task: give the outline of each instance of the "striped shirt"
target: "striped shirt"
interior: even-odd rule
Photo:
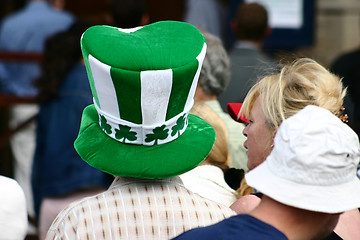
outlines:
[[[247,151],[243,145],[246,139],[242,132],[246,125],[237,122],[232,119],[229,114],[224,112],[221,107],[219,102],[216,99],[211,101],[207,101],[203,102],[209,106],[222,118],[224,122],[227,127],[229,134],[229,150],[231,155],[232,161],[230,167],[239,169],[243,169],[244,171],[248,171],[247,164]]]
[[[170,239],[190,229],[202,226],[210,225],[231,216],[236,214],[231,209],[195,194],[185,188],[179,177],[153,180],[116,177],[114,181],[108,190],[97,195],[80,200],[71,204],[60,213],[54,221],[48,232],[46,239],[165,239]]]

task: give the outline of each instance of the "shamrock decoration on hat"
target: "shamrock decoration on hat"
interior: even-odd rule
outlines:
[[[193,99],[206,49],[205,38],[195,27],[187,23],[174,21],[163,21],[131,29],[123,29],[107,26],[94,26],[86,30],[81,39],[81,46],[94,99],[94,104],[87,107],[84,111],[79,134],[74,144],[75,148],[81,157],[89,164],[103,171],[113,175],[144,178],[164,178],[178,175],[194,168],[209,154],[215,139],[215,133],[211,126],[200,118],[189,113],[194,101]]]

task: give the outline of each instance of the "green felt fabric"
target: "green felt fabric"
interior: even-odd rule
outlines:
[[[153,146],[149,146],[126,144],[117,141],[107,136],[100,128],[98,122],[98,115],[93,104],[84,109],[79,135],[74,144],[75,148],[81,157],[90,165],[96,168],[113,175],[151,179],[164,178],[175,176],[191,170],[203,161],[209,153],[215,140],[215,132],[211,125],[195,115],[189,114],[189,125],[185,132],[177,139],[171,142],[165,144]]]
[[[125,33],[120,31],[114,27],[98,25],[90,28],[84,33],[81,43],[83,51],[85,50],[87,56],[91,51],[91,55],[102,62],[112,67],[127,70],[137,71],[154,70],[176,68],[187,64],[195,60],[203,47],[205,40],[196,28],[189,24],[173,21],[163,21],[148,25],[135,32],[129,33]],[[174,39],[181,39],[181,41],[174,41]]]
[[[116,103],[110,106],[118,106],[119,113],[122,120],[137,124],[142,124],[141,99],[141,71],[172,70],[171,89],[166,112],[165,121],[180,116],[177,120],[177,124],[170,129],[160,129],[166,126],[161,123],[153,130],[165,131],[172,136],[179,136],[178,138],[170,142],[158,145],[155,135],[147,134],[144,140],[148,143],[154,142],[154,146],[148,146],[125,143],[125,135],[130,138],[137,138],[129,133],[129,127],[120,125],[113,139],[103,132],[112,133],[111,126],[106,124],[107,119],[102,115],[100,118],[93,104],[84,110],[79,134],[74,144],[76,150],[85,161],[92,166],[113,175],[143,178],[167,178],[183,173],[192,169],[205,159],[211,150],[215,140],[215,133],[211,125],[199,118],[190,114],[188,120],[188,126],[183,134],[179,135],[180,126],[184,126],[185,117],[184,108],[199,65],[197,58],[204,48],[205,38],[195,27],[187,23],[174,21],[162,21],[145,26],[131,33],[121,31],[114,27],[100,25],[91,27],[85,31],[81,40],[81,46],[90,84],[95,101],[102,111],[102,107],[99,103],[99,97],[103,105],[108,103],[102,99],[116,99]],[[90,56],[95,58],[94,65],[92,70],[89,63]],[[94,79],[93,71],[97,72],[98,76],[106,76],[100,79]],[[107,84],[104,91],[104,83]],[[104,79],[109,81],[99,81]]]
[[[142,124],[141,101],[141,91],[140,72],[134,71],[130,71],[117,68],[111,68],[111,74],[116,93],[116,97],[118,102],[119,109],[121,114],[121,119],[129,121],[138,124]]]

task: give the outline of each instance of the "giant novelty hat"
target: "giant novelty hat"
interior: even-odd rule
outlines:
[[[189,113],[194,101],[193,98],[202,64],[206,51],[205,38],[195,27],[187,23],[172,21],[164,21],[131,29],[123,29],[107,26],[93,26],[86,30],[81,39],[81,46],[95,104],[86,107],[83,113],[79,134],[74,144],[75,148],[79,154],[87,163],[96,168],[113,175],[144,178],[162,178],[171,177],[185,172],[197,166],[209,153],[215,140],[215,133],[212,127],[200,118]]]
[[[317,212],[332,213],[339,213],[360,207],[360,179],[357,178],[356,169],[360,159],[359,139],[354,131],[328,110],[315,106],[310,105],[284,121],[280,126],[275,136],[274,147],[271,153],[263,163],[245,175],[247,184],[255,188],[264,194],[284,204],[298,208]]]

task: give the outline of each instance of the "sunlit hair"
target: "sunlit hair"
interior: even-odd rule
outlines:
[[[224,171],[229,168],[231,159],[228,150],[228,131],[226,126],[224,122],[218,114],[210,107],[203,102],[199,101],[195,101],[194,105],[190,111],[190,113],[198,116],[210,124],[214,128],[216,135],[215,142],[210,153],[209,154],[202,164],[205,164],[217,166]]]
[[[276,131],[282,121],[295,114],[308,105],[315,105],[326,109],[336,114],[343,104],[343,100],[346,94],[346,89],[344,89],[340,78],[330,72],[314,60],[307,58],[300,58],[289,64],[284,66],[278,74],[267,76],[263,78],[252,87],[245,98],[240,114],[244,114],[249,119],[250,112],[257,97],[261,96],[261,104],[268,126]]]

